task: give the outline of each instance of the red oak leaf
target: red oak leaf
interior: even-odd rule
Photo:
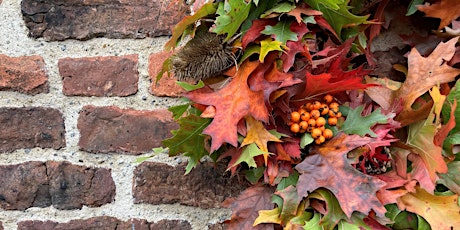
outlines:
[[[238,143],[237,138],[237,124],[245,115],[251,115],[256,119],[261,121],[268,122],[268,111],[265,105],[263,91],[253,91],[248,86],[248,77],[252,74],[259,64],[258,62],[245,62],[240,67],[233,78],[228,85],[216,91],[209,93],[208,90],[202,88],[183,94],[188,98],[194,102],[206,105],[213,105],[216,109],[215,115],[210,125],[203,130],[203,134],[210,135],[212,139],[210,152],[212,152],[218,149],[225,142],[230,144],[236,147]]]
[[[258,216],[258,210],[266,210],[273,209],[274,205],[271,201],[271,197],[273,193],[273,189],[265,187],[259,186],[253,186],[255,187],[250,187],[242,192],[237,198],[228,198],[223,202],[223,206],[232,209],[232,215],[230,220],[225,221],[227,229],[232,230],[250,229],[261,230],[273,230],[274,228],[273,224],[260,224],[253,227],[253,223]]]
[[[358,135],[347,135],[340,132],[337,136],[327,142],[323,145],[314,147],[310,151],[311,155],[305,158],[306,159],[295,167],[300,174],[297,186],[300,197],[306,197],[308,194],[321,187],[327,188],[335,195],[347,217],[350,218],[354,211],[358,211],[367,214],[372,210],[379,216],[383,216],[386,211],[377,197],[376,192],[386,185],[384,181],[361,173],[351,166],[347,157],[348,152],[358,147],[370,143],[375,139],[367,137],[361,137]]]
[[[260,19],[258,20],[253,20],[251,26],[247,32],[243,35],[242,40],[242,48],[245,49],[248,44],[254,41],[263,34],[261,34],[261,31],[263,31],[267,25],[273,26],[276,25],[277,21],[273,19]]]

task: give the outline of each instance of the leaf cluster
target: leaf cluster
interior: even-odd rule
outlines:
[[[227,0],[202,4],[199,0],[194,7],[197,11],[177,24],[164,48],[172,49],[188,36],[193,37],[196,27],[203,25],[211,32],[224,37],[224,43],[235,47],[236,65],[226,71],[216,80],[192,84],[178,82],[187,91],[183,95],[187,103],[170,109],[180,126],[172,138],[163,141],[171,156],[183,154],[189,157],[186,174],[205,157],[210,156],[214,161],[228,161],[228,170],[232,176],[242,171],[253,185],[236,197],[224,202],[233,211],[231,219],[226,222],[229,229],[272,229],[276,225],[286,229],[401,229],[405,228],[424,229],[430,226],[434,229],[449,229],[460,225],[458,198],[460,191],[460,159],[454,147],[460,144],[460,109],[456,106],[460,95],[460,83],[454,84],[460,71],[455,65],[459,60],[458,37],[444,40],[433,46],[433,51],[421,54],[415,47],[407,55],[408,67],[397,67],[405,73],[405,80],[401,82],[369,76],[375,66],[369,44],[382,28],[381,18],[389,1],[377,1],[376,5],[367,5],[362,0],[285,0],[269,1],[247,0]],[[321,99],[326,95],[331,95],[341,104],[339,109],[342,114],[333,128],[334,137],[323,144],[315,144],[310,135],[290,132],[290,113]],[[429,8],[415,6],[422,1],[413,1],[407,8],[407,17],[418,9],[434,17],[441,11],[435,3]],[[442,17],[443,26],[446,21],[452,21],[451,17]],[[171,71],[167,60],[163,71]],[[417,221],[404,223],[410,217]],[[447,12],[459,16],[455,10]],[[440,4],[452,4],[446,0]]]

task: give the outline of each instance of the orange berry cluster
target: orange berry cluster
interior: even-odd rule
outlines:
[[[332,130],[325,127],[326,123],[330,126],[335,126],[337,123],[337,119],[342,116],[341,112],[339,110],[339,104],[333,100],[335,99],[331,95],[327,94],[323,99],[323,102],[317,101],[305,103],[298,111],[291,112],[290,125],[290,130],[294,133],[303,133],[307,132],[310,133],[316,144],[322,144],[326,140],[332,138],[333,134]]]

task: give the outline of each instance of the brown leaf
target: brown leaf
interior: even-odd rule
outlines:
[[[210,92],[205,88],[201,88],[184,94],[184,96],[197,103],[205,105],[213,105],[216,109],[215,115],[213,120],[209,126],[203,130],[203,134],[207,134],[212,137],[211,152],[216,150],[225,142],[237,147],[237,124],[244,116],[251,115],[256,119],[261,121],[268,122],[268,111],[265,105],[263,91],[253,91],[248,86],[248,78],[258,66],[259,62],[247,62],[242,64],[229,84],[219,90]]]
[[[253,224],[258,215],[258,210],[269,210],[274,208],[274,205],[271,200],[271,197],[274,192],[272,188],[265,187],[261,186],[253,186],[245,190],[236,198],[228,198],[223,202],[223,206],[232,210],[232,215],[230,220],[225,221],[228,230],[240,230],[244,229],[265,230],[273,230],[274,228],[273,224],[260,224],[254,227],[253,228]]]
[[[429,3],[425,3],[425,5],[421,5],[417,6],[417,9],[425,13],[427,17],[440,18],[441,22],[438,28],[439,30],[445,28],[443,27],[447,26],[454,20],[460,16],[460,9],[458,0],[442,0],[438,3],[437,3],[430,5]]]
[[[358,171],[349,164],[346,153],[360,146],[366,145],[375,139],[367,137],[361,137],[358,135],[347,135],[343,133],[339,133],[338,135],[323,145],[314,147],[310,152],[312,155],[308,156],[305,160],[296,166],[295,169],[300,172],[299,180],[297,184],[300,197],[305,197],[316,189],[322,187],[329,189],[336,197],[346,215],[350,218],[354,211],[359,211],[366,214],[372,210],[376,212],[378,216],[383,216],[386,211],[376,196],[376,192],[386,184],[379,179],[364,174]]]
[[[457,229],[460,224],[460,208],[458,204],[458,195],[448,196],[438,196],[432,195],[427,192],[423,189],[417,188],[415,193],[408,193],[398,199],[398,205],[399,209],[409,211],[417,214],[423,217],[430,225],[436,229],[442,230],[446,230]]]
[[[398,99],[403,99],[403,111],[398,115],[397,120],[401,121],[403,117],[411,117],[411,114],[418,113],[412,109],[412,105],[415,101],[418,98],[434,86],[442,83],[446,83],[455,80],[455,77],[460,74],[460,69],[450,67],[447,63],[453,56],[455,51],[455,44],[459,38],[454,38],[445,43],[441,42],[429,56],[425,58],[414,48],[411,51],[408,57],[408,72],[406,80],[398,90],[393,93],[393,103]],[[404,126],[408,123],[401,122]]]

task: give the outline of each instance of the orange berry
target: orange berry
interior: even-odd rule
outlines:
[[[333,137],[333,133],[332,130],[328,129],[324,129],[326,130],[323,130],[322,135],[323,137],[324,135],[325,139],[329,139]]]
[[[342,114],[341,112],[337,112],[336,115],[337,118],[339,118],[343,115]]]
[[[335,126],[337,123],[337,118],[335,117],[329,117],[328,120],[328,124],[332,126]]]
[[[314,110],[318,110],[321,106],[321,103],[318,101],[314,101],[312,105],[312,107]]]
[[[319,127],[324,126],[326,123],[326,119],[324,117],[320,117],[316,119],[316,126]]]
[[[325,140],[324,136],[319,136],[316,140],[315,138],[315,143],[319,145],[325,142]]]
[[[323,103],[319,109],[319,110],[321,114],[322,115],[327,115],[329,111],[329,109],[328,105],[324,104]]]
[[[290,130],[294,133],[298,133],[300,130],[300,125],[297,123],[295,123],[290,126]]]
[[[299,112],[295,111],[294,111],[292,112],[291,113],[291,121],[294,122],[299,122],[300,120],[301,114]]]
[[[321,129],[319,130],[323,131],[325,130],[325,126],[320,126],[316,128]]]
[[[322,131],[320,129],[316,128],[311,131],[311,136],[315,139],[322,135]]]
[[[300,116],[301,120],[306,121],[308,121],[309,120],[311,116],[309,112],[305,111],[305,112],[300,114]]]
[[[310,113],[310,117],[313,119],[316,119],[321,116],[321,115],[320,111],[315,109],[316,110],[312,110]]]
[[[317,126],[316,125],[316,120],[314,119],[309,119],[308,122],[308,126],[313,127]]]
[[[329,110],[328,112],[328,116],[331,117],[335,117],[336,115],[334,111],[333,110]]]
[[[311,132],[314,128],[315,127],[308,126],[306,130],[308,133],[312,133]]]
[[[303,130],[307,130],[308,126],[308,122],[306,121],[302,121],[298,124],[300,125],[300,129]]]
[[[311,106],[312,108],[312,103],[308,102],[309,103],[306,103],[304,107],[308,110],[306,111],[311,111],[312,110]]]
[[[334,100],[333,99],[332,95],[328,94],[323,97],[325,98],[323,98],[326,103],[330,103]]]
[[[329,108],[332,109],[337,108],[338,109],[339,108],[339,104],[337,102],[333,102],[329,104]]]

